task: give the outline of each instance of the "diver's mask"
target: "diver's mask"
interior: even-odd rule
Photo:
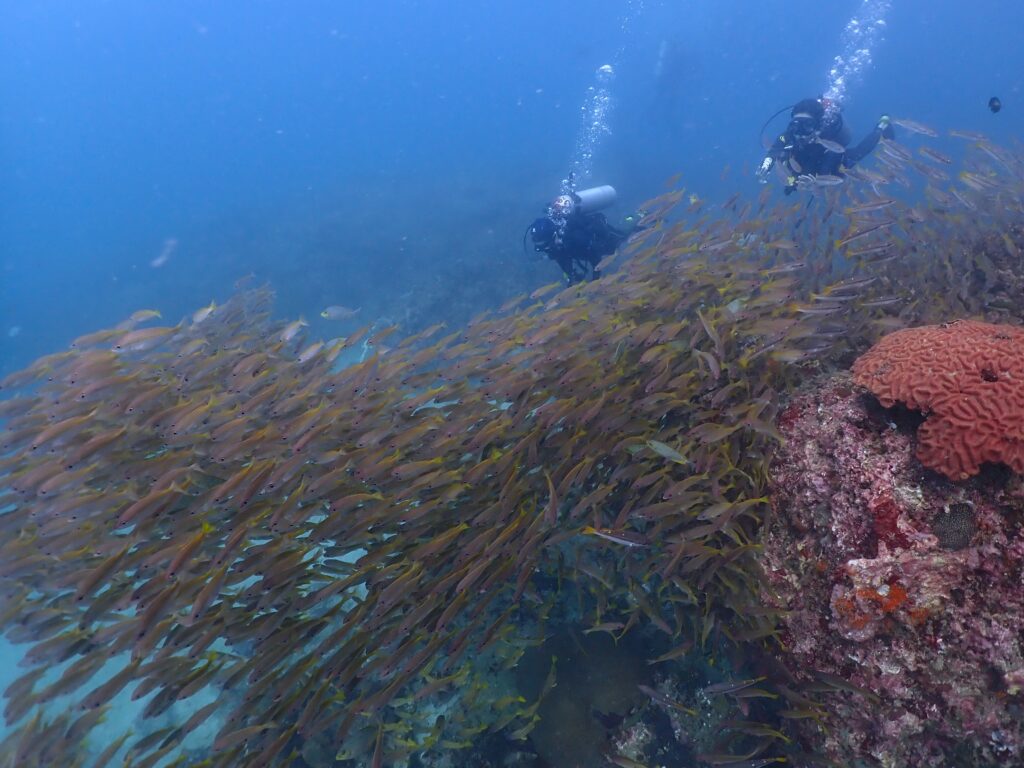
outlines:
[[[798,114],[793,116],[789,125],[787,132],[793,139],[796,144],[803,145],[810,143],[817,138],[819,127],[818,121],[811,115],[807,114]]]

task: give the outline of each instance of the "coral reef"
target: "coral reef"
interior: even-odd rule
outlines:
[[[650,670],[644,662],[643,645],[637,636],[624,638],[619,644],[607,633],[580,635],[555,635],[543,645],[526,653],[517,669],[517,689],[529,701],[542,700],[537,711],[537,725],[529,734],[530,741],[546,765],[584,768],[601,763],[601,755],[607,744],[607,733],[619,727],[626,716],[645,699],[638,685],[649,682]]]
[[[853,364],[854,381],[872,391],[886,407],[901,403],[928,416],[918,432],[917,456],[924,464],[957,481],[977,474],[984,462],[1004,463],[1019,473],[1024,471],[1024,330],[1016,327],[964,320],[939,325],[906,329],[887,335]]]
[[[212,767],[463,764],[452,753],[482,754],[481,745],[516,740],[537,726],[542,697],[510,699],[504,679],[530,648],[542,646],[553,623],[584,631],[665,638],[647,714],[658,708],[701,710],[664,727],[713,765],[787,759],[796,765],[806,754],[779,728],[779,717],[792,721],[813,754],[819,747],[815,719],[832,723],[826,750],[843,763],[869,750],[956,755],[952,733],[977,754],[1008,760],[1020,739],[1008,714],[1018,703],[1022,665],[1014,635],[1021,608],[1006,586],[1018,576],[1021,553],[1013,492],[976,485],[956,494],[907,480],[921,470],[901,430],[876,430],[891,456],[858,455],[858,446],[810,466],[794,438],[780,457],[779,408],[811,372],[848,362],[882,333],[953,316],[953,306],[983,314],[989,291],[961,291],[970,243],[987,242],[1024,211],[1022,163],[985,141],[970,149],[954,196],[929,184],[924,192],[935,206],[882,197],[877,187],[925,168],[894,156],[883,173],[859,169],[848,184],[803,203],[769,206],[770,192],[707,209],[677,188],[645,204],[645,225],[600,279],[584,286],[549,284],[449,333],[440,324],[412,335],[380,318],[343,339],[317,340],[303,322],[272,318],[269,290],[245,290],[167,327],[145,325],[153,316],[142,311],[0,381],[0,630],[23,654],[17,678],[6,687],[0,763],[19,766],[207,761]],[[751,675],[730,663],[733,679],[682,686],[673,667],[690,648],[718,669],[723,658],[756,658],[767,663]],[[802,681],[769,662],[783,638],[807,670],[816,660],[825,668]],[[783,415],[808,449],[832,452],[799,408]],[[772,465],[782,467],[779,515],[761,543]],[[937,655],[953,671],[930,670],[934,657],[914,656],[922,636],[947,643],[959,656]],[[885,705],[859,710],[850,682],[886,690]],[[856,729],[889,713],[885,734]],[[794,610],[782,626],[776,588]],[[808,503],[780,507],[785,495],[804,492]],[[837,493],[838,481],[860,478],[865,485]],[[637,755],[642,739],[614,740]],[[520,749],[508,756],[526,765],[532,755]],[[179,708],[208,701],[186,719]]]
[[[765,566],[782,605],[792,612],[782,621],[790,668],[805,676],[812,669],[829,682],[827,732],[800,720],[806,737],[845,766],[857,759],[879,766],[1021,765],[1024,760],[1024,703],[1019,684],[1024,668],[1024,490],[1020,477],[992,468],[966,484],[951,482],[924,470],[913,456],[913,419],[895,409],[882,409],[841,373],[793,400],[780,417],[780,428],[788,440],[773,470],[772,516],[764,531]]]

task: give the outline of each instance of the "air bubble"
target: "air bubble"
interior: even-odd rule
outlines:
[[[581,110],[580,122],[570,166],[570,173],[561,181],[561,194],[569,194],[574,192],[578,184],[588,181],[592,173],[592,158],[603,136],[611,133],[609,120],[614,104],[610,88],[615,78],[618,64],[627,46],[627,39],[631,34],[634,19],[643,11],[643,0],[628,0],[620,25],[623,40],[608,62],[601,65],[595,70],[595,84],[588,87]]]
[[[828,74],[829,85],[824,95],[829,103],[828,108],[831,112],[840,109],[846,97],[848,85],[858,81],[871,64],[873,51],[886,25],[885,17],[890,7],[890,0],[863,0],[859,11],[846,25],[841,40],[842,52],[835,57]]]

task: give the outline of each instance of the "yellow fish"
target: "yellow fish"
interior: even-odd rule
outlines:
[[[216,309],[216,305],[213,300],[209,305],[200,309],[193,313],[192,318],[193,324],[198,324],[207,319],[212,312]]]

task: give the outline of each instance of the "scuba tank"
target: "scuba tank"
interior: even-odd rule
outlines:
[[[615,203],[617,196],[616,190],[610,185],[602,185],[575,192],[577,211],[586,214],[592,213],[608,207]]]

